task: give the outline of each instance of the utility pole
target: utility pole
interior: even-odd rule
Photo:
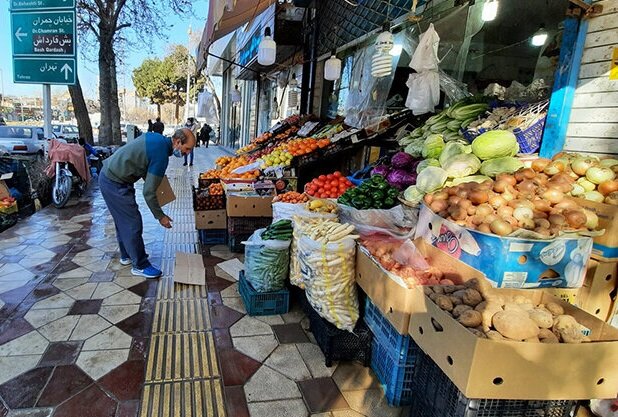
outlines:
[[[185,122],[189,118],[190,96],[189,91],[190,93],[190,88],[191,66],[192,61],[191,50],[191,41],[192,29],[190,23],[188,31],[188,41],[187,48],[188,52],[187,63],[187,77],[186,90],[185,113]]]

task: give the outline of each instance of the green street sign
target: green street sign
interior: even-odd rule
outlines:
[[[11,30],[14,56],[46,56],[50,55],[75,56],[76,16],[74,11],[42,11],[40,12],[23,12],[11,14]]]
[[[76,58],[28,58],[14,57],[13,63],[14,82],[30,84],[36,83],[49,84],[74,85],[76,81]]]
[[[71,9],[75,8],[75,0],[11,0],[10,5],[11,11],[19,11],[43,9]]]

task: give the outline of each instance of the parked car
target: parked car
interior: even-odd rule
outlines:
[[[4,145],[12,154],[33,155],[39,154],[43,156],[45,152],[46,143],[43,128],[32,126],[0,126],[0,145]]]
[[[77,126],[68,124],[52,124],[52,129],[57,138],[61,139],[65,139],[69,143],[78,143],[79,135],[79,131]]]

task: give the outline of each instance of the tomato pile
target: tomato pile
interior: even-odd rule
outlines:
[[[343,194],[354,185],[344,176],[339,171],[335,171],[334,173],[326,175],[321,175],[313,180],[305,186],[305,192],[309,195],[318,198],[337,198]]]

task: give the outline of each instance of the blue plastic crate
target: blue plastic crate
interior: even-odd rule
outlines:
[[[398,366],[402,366],[408,364],[413,363],[414,358],[409,356],[410,348],[414,343],[409,335],[400,335],[397,331],[381,313],[377,306],[376,307],[367,296],[365,306],[365,314],[364,319],[370,329],[374,335],[375,339],[383,346],[387,348],[386,350],[393,360],[394,364]]]
[[[244,271],[241,271],[239,275],[239,292],[245,305],[247,311],[250,316],[255,316],[274,315],[287,313],[289,309],[289,290],[285,288],[279,291],[265,292],[260,293],[256,291],[246,279]]]
[[[198,231],[200,243],[204,245],[213,245],[226,244],[227,238],[227,229],[200,229]]]
[[[406,363],[399,366],[392,356],[389,351],[389,347],[382,345],[378,339],[374,338],[372,343],[371,364],[371,368],[376,374],[383,387],[388,404],[395,407],[410,405],[412,401],[414,369],[416,360],[421,349],[412,341],[410,342],[406,356]]]

